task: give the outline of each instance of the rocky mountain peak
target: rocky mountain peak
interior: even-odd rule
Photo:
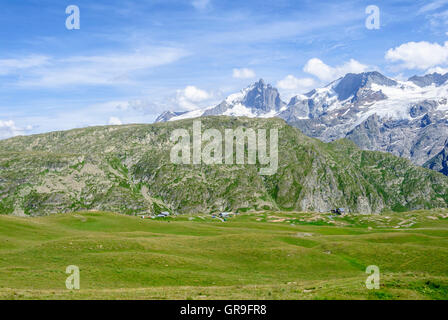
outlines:
[[[278,90],[270,85],[265,83],[263,79],[261,79],[257,82],[246,91],[244,96],[241,102],[241,104],[248,108],[258,110],[264,112],[268,112],[273,110],[277,111],[286,104],[281,100]]]
[[[181,112],[165,111],[156,118],[155,122],[164,122],[168,121],[172,118],[178,116],[179,116],[186,113],[186,110],[185,112]]]
[[[386,77],[377,71],[367,72],[357,74],[349,73],[339,80],[339,82],[335,85],[334,90],[338,95],[340,101],[343,101],[351,97],[356,95],[361,89],[368,88],[373,84],[388,86],[393,86],[397,85],[397,82],[393,80]]]
[[[421,87],[425,87],[434,84],[437,86],[440,86],[445,83],[448,79],[448,73],[444,74],[444,75],[434,72],[436,73],[429,74],[422,76],[418,76],[416,75],[408,79],[408,81],[412,82],[417,85]]]
[[[254,86],[260,88],[264,88],[266,85],[265,81],[261,78],[260,78],[258,82],[254,83]]]
[[[448,138],[445,142],[445,146],[440,153],[424,164],[423,166],[429,169],[435,170],[440,172],[445,175],[448,175]]]

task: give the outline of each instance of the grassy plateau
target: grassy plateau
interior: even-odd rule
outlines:
[[[85,212],[37,217],[0,216],[0,299],[301,299],[448,299],[448,210],[427,210],[376,215],[358,215],[336,216],[328,214],[288,212],[249,212],[232,217],[225,221],[214,219],[209,215],[183,215],[166,218],[149,219],[103,212]],[[68,290],[65,285],[66,269],[70,264],[80,267],[81,290]],[[371,264],[380,268],[380,289],[367,290],[365,283],[367,278],[366,269]]]

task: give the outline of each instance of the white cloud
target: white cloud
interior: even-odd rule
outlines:
[[[402,73],[398,73],[400,74],[395,74],[397,75],[393,76],[393,79],[401,81],[407,81],[408,78],[410,78],[406,76]]]
[[[10,120],[0,120],[0,139],[4,139],[19,135],[22,135],[26,133],[26,131],[30,130],[31,128],[30,127],[23,129],[25,128],[20,128],[16,126],[14,121]]]
[[[195,8],[199,10],[203,10],[207,8],[209,6],[210,2],[210,0],[193,0],[192,3],[192,4]]]
[[[316,85],[316,83],[313,79],[309,78],[297,78],[292,75],[288,75],[288,76],[281,80],[277,82],[276,86],[280,89],[287,90],[293,90],[299,93],[310,90],[311,89]]]
[[[157,105],[154,101],[154,97],[152,100],[144,98],[145,99],[123,100],[117,100],[99,103],[94,104],[90,106],[96,110],[100,110],[104,112],[119,111],[119,112],[126,111],[131,111],[148,112],[153,107]],[[158,109],[153,112],[160,112]]]
[[[199,89],[194,86],[188,86],[183,90],[182,91],[183,95],[188,99],[194,102],[200,102],[206,100],[210,98],[210,94],[203,90]]]
[[[315,76],[323,81],[331,81],[343,76],[348,73],[358,73],[365,72],[369,67],[353,59],[339,66],[333,67],[326,64],[321,60],[317,58],[311,58],[306,64],[303,69],[306,72]]]
[[[177,90],[176,101],[181,108],[188,110],[194,110],[199,108],[199,104],[212,98],[213,95],[209,93],[194,86],[188,86],[181,90]]]
[[[426,15],[425,18],[428,22],[430,27],[430,30],[435,34],[444,34],[447,26],[448,24],[448,10],[444,10],[443,12],[442,9],[441,9]]]
[[[45,56],[29,56],[19,59],[0,59],[0,75],[6,75],[14,73],[21,70],[26,69],[38,67],[48,64],[50,58]]]
[[[256,78],[256,73],[252,70],[247,68],[243,68],[239,69],[233,69],[233,78],[244,79]]]
[[[110,117],[108,122],[110,126],[111,125],[122,125],[122,121],[117,117]]]
[[[149,48],[128,53],[98,56],[75,56],[62,59],[43,57],[26,58],[21,60],[0,60],[0,74],[5,72],[18,74],[22,75],[17,85],[24,86],[47,87],[57,87],[79,85],[115,85],[128,84],[133,82],[137,72],[172,63],[187,55],[183,49],[173,48]],[[25,74],[22,69],[28,69]]]
[[[419,9],[418,13],[420,14],[424,13],[438,9],[447,3],[448,3],[448,0],[436,0],[438,1],[429,2],[431,3],[427,4]]]
[[[288,100],[295,96],[308,92],[313,89],[317,87],[317,83],[314,79],[310,78],[297,78],[292,75],[287,75],[284,79],[280,80],[276,83],[276,86],[279,90],[283,98]]]
[[[426,74],[438,73],[443,75],[447,73],[448,73],[448,68],[436,67],[435,67],[428,69],[426,72]]]
[[[448,63],[448,42],[445,42],[443,46],[437,43],[431,43],[424,41],[420,42],[411,42],[405,43],[395,48],[389,49],[386,53],[385,58],[392,62],[402,62],[401,67],[409,69],[422,69],[422,70],[434,67],[438,65],[444,65]]]

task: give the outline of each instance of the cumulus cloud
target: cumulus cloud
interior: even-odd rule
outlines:
[[[447,73],[448,73],[448,68],[436,67],[435,67],[428,69],[426,72],[426,74],[438,73],[443,75]]]
[[[299,93],[310,90],[311,89],[316,85],[316,83],[313,79],[309,78],[297,78],[292,75],[288,75],[288,76],[281,80],[277,82],[276,86],[280,89],[287,90],[291,90],[295,91]]]
[[[243,68],[239,69],[233,69],[233,78],[244,79],[256,78],[256,73],[252,70],[247,68]]]
[[[446,65],[448,62],[448,41],[441,45],[437,43],[432,43],[423,41],[421,42],[411,42],[405,43],[395,48],[389,49],[386,53],[385,58],[392,62],[401,62],[401,67],[408,69],[427,69],[441,65]]]
[[[122,121],[117,117],[110,117],[108,123],[110,125],[122,125]]]
[[[187,86],[185,89],[181,90],[182,95],[189,100],[195,102],[200,102],[206,100],[210,98],[210,94],[203,90],[196,88],[198,87],[192,86]]]
[[[14,121],[10,120],[0,120],[0,139],[4,139],[19,135],[22,135],[26,133],[26,131],[30,130],[32,128],[20,128],[16,126]]]
[[[364,72],[368,70],[368,66],[361,63],[353,59],[339,66],[333,67],[326,64],[321,60],[317,58],[311,58],[306,64],[303,69],[306,72],[315,76],[319,79],[323,81],[330,81],[335,80],[340,77],[348,73],[359,73]]]
[[[189,110],[194,110],[199,108],[199,103],[206,101],[212,98],[212,94],[209,93],[194,86],[188,86],[181,90],[177,90],[176,100],[179,106],[184,109]]]

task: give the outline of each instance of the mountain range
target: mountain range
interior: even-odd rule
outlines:
[[[235,94],[231,95],[216,106],[188,112],[165,112],[158,117],[156,122],[164,122],[204,116],[214,116],[221,115],[265,118],[276,117],[283,119],[289,124],[300,129],[306,135],[328,142],[343,138],[351,140],[363,150],[384,151],[410,160],[415,164],[434,169],[446,174],[447,163],[444,155],[448,132],[448,73],[444,75],[436,73],[420,76],[414,76],[405,81],[391,79],[375,71],[356,74],[350,73],[322,88],[317,88],[305,94],[295,95],[288,103],[282,100],[277,89],[261,80]]]
[[[382,152],[362,151],[351,141],[343,139],[328,143],[309,137],[279,118],[270,119],[224,116],[211,116],[202,118],[202,130],[212,128],[223,133],[228,129],[244,128],[278,130],[278,169],[274,175],[264,177],[258,173],[261,165],[189,164],[175,164],[170,159],[170,152],[174,145],[170,138],[173,131],[180,128],[187,130],[192,136],[194,119],[149,124],[93,127],[28,136],[22,136],[0,141],[0,214],[26,215],[31,216],[89,210],[111,211],[126,214],[149,214],[168,210],[173,213],[205,213],[225,211],[268,210],[327,212],[334,208],[345,207],[349,212],[374,213],[441,207],[448,207],[448,178],[440,173],[413,165],[409,160]],[[265,100],[281,112],[285,107],[274,94]],[[251,103],[257,104],[262,100],[255,96]]]

